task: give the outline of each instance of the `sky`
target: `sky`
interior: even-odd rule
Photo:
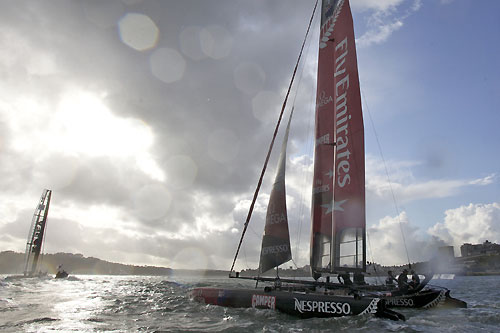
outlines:
[[[45,243],[45,253],[72,252],[120,263],[187,268],[229,269],[314,5],[314,0],[203,0],[0,1],[0,251],[24,251],[33,213],[44,187],[53,190]],[[453,245],[458,256],[461,243],[500,242],[500,165],[499,146],[500,102],[500,2],[493,0],[351,0],[354,22],[365,127],[368,260],[388,265],[430,260],[439,246]],[[309,264],[310,212],[314,120],[319,23],[316,15],[286,111],[294,105],[287,161],[287,194],[292,252],[296,266]],[[235,269],[257,268],[267,202],[279,152],[274,152]]]

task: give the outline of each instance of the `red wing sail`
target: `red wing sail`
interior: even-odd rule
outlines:
[[[277,172],[270,196],[267,210],[265,227],[262,244],[259,268],[261,274],[288,261],[292,258],[290,245],[290,241],[287,214],[285,185],[286,151],[290,124],[293,112],[292,110],[288,123],[285,134],[279,159],[278,168]]]
[[[352,16],[348,0],[323,0],[318,70],[316,118],[316,134],[313,189],[312,210],[311,268],[314,275],[345,271],[365,271],[365,190],[364,133]]]

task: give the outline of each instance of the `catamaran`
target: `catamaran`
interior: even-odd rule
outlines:
[[[47,276],[46,272],[37,271],[40,260],[43,254],[43,249],[48,215],[52,194],[52,190],[44,189],[34,213],[27,241],[25,253],[24,268],[23,277]],[[61,265],[59,267],[55,278],[63,278],[68,277],[69,274],[63,270]]]
[[[274,309],[300,317],[335,317],[370,314],[395,320],[404,319],[404,316],[386,308],[384,300],[356,293],[339,296],[329,279],[322,282],[317,279],[323,275],[345,271],[363,271],[365,266],[364,149],[364,138],[355,44],[352,17],[348,1],[323,0],[321,8],[321,29],[319,47],[319,60],[317,81],[316,136],[312,212],[311,268],[314,281],[259,277],[250,278],[274,283],[262,289],[195,288],[192,293],[195,300],[209,304],[233,307],[246,307]],[[286,150],[292,115],[292,109],[281,148],[277,171],[268,206],[258,272],[262,274],[292,259],[287,215],[285,183]],[[243,240],[282,117],[304,45],[305,39],[301,50],[266,159],[235,257],[235,262]],[[317,7],[317,1],[306,33],[307,37]],[[229,277],[243,278],[233,271],[234,261]]]
[[[34,213],[28,237],[25,254],[25,262],[23,276],[28,277],[34,276],[41,273],[37,271],[38,262],[42,253],[42,248],[44,244],[44,238],[47,222],[48,213],[51,199],[52,191],[47,189],[44,189]]]
[[[314,168],[312,189],[310,266],[313,280],[269,278],[260,275],[287,262],[292,259],[288,226],[285,185],[286,150],[293,108],[285,132],[276,175],[269,199],[259,265],[259,277],[243,277],[233,271],[234,266],[255,202],[288,97],[287,93],[255,194],[247,218],[231,269],[230,277],[254,280],[268,282],[275,283],[262,289],[238,289],[198,288],[193,291],[194,299],[209,304],[238,307],[271,308],[302,317],[334,317],[372,313],[378,316],[397,320],[405,317],[387,307],[429,308],[442,304],[455,307],[466,307],[466,303],[451,297],[449,289],[427,286],[430,278],[426,278],[414,288],[407,290],[396,287],[349,283],[334,283],[330,279],[335,276],[350,280],[350,274],[361,276],[366,273],[365,161],[364,140],[364,130],[352,16],[348,0],[322,0],[316,99]],[[289,89],[289,93],[297,68],[297,63]]]

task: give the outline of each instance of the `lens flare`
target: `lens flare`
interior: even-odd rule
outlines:
[[[128,13],[120,20],[118,26],[120,37],[123,43],[132,48],[139,51],[143,51],[154,48],[156,46],[159,36],[159,30],[155,23],[146,15],[134,13]]]
[[[150,68],[153,75],[160,80],[166,83],[172,83],[182,79],[184,75],[184,73],[186,66],[186,62],[182,56],[179,52],[173,49],[165,48],[159,48],[153,53],[150,58]]]
[[[201,46],[203,52],[209,57],[216,59],[221,59],[227,57],[232,49],[233,39],[229,32],[224,28],[220,26],[215,25],[211,25],[203,29],[200,34]]]

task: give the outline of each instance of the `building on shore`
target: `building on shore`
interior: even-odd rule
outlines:
[[[463,244],[460,248],[462,258],[463,257],[467,257],[481,255],[489,255],[500,254],[500,244],[493,243],[487,240],[482,244],[473,244],[467,243]]]

